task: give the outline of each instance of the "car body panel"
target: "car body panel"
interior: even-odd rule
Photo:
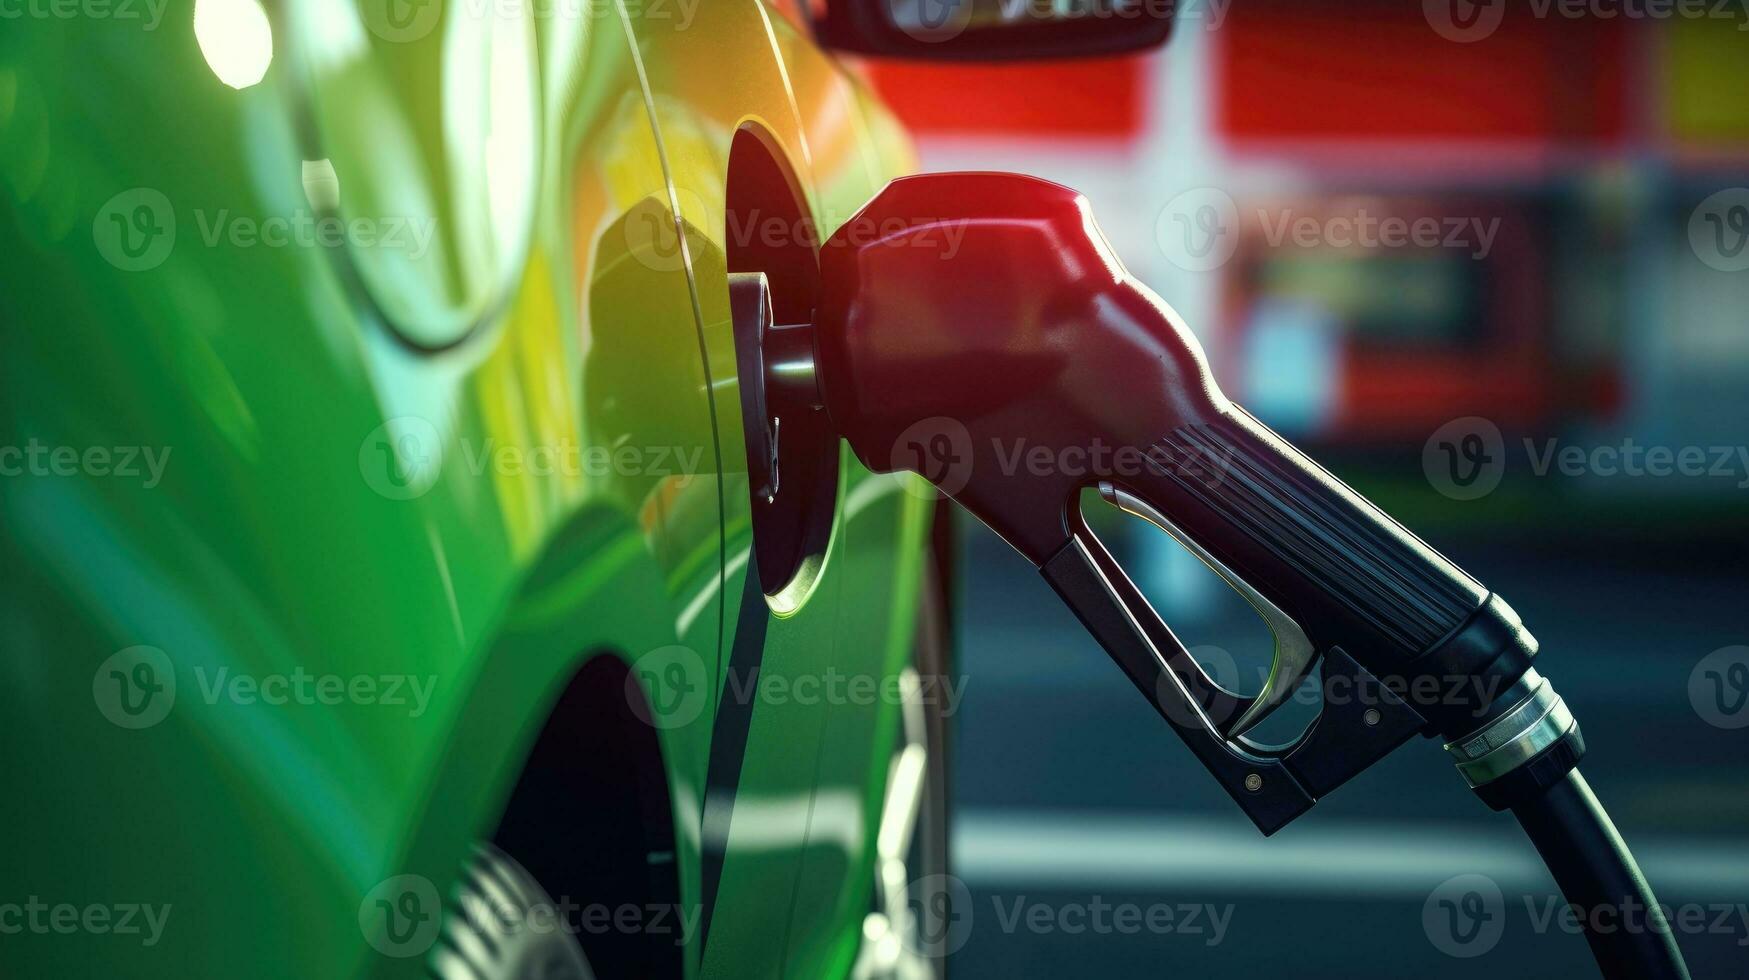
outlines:
[[[666,165],[684,225],[710,367],[725,460],[744,452],[737,401],[724,380],[734,378],[734,344],[726,278],[728,161],[734,136],[743,126],[755,126],[805,190],[816,227],[831,231],[885,182],[863,108],[868,97],[782,18],[753,0],[701,5],[686,30],[662,16],[631,17]],[[809,703],[800,694],[755,712],[747,738],[742,783],[759,789],[733,796],[720,894],[761,896],[746,908],[717,908],[705,964],[707,976],[782,976],[781,957],[798,976],[829,976],[847,969],[868,901],[868,864],[885,764],[896,722],[890,703],[853,704],[850,697],[822,697]],[[897,478],[870,475],[846,449],[840,459],[838,520],[815,581],[790,588],[763,609],[758,604],[726,605],[724,648],[732,662],[742,614],[766,615],[761,681],[796,690],[832,683],[831,676],[892,677],[898,651],[908,651],[920,547],[898,548],[903,566],[894,577],[894,545],[919,539],[928,507]],[[727,597],[748,591],[751,503],[745,482],[725,481]],[[735,711],[750,675],[730,663],[717,715]],[[893,588],[905,588],[906,600],[894,602]]]
[[[217,80],[191,29],[188,5],[171,5],[159,31],[105,20],[15,25],[0,40],[0,234],[6,246],[0,446],[147,447],[167,454],[159,480],[53,473],[4,480],[5,649],[0,734],[19,766],[0,813],[14,843],[0,854],[0,881],[49,902],[168,905],[163,935],[150,949],[125,936],[9,935],[3,961],[17,973],[352,976],[418,973],[419,957],[385,958],[366,944],[359,913],[382,882],[413,874],[444,887],[499,808],[549,705],[585,656],[692,651],[709,695],[651,691],[674,804],[682,904],[713,903],[709,963],[689,975],[801,975],[799,962],[842,962],[868,882],[849,845],[820,873],[808,842],[863,839],[885,772],[870,756],[893,711],[751,701],[743,759],[714,762],[733,776],[729,843],[712,887],[702,826],[733,646],[745,616],[769,617],[759,653],[771,675],[893,668],[907,641],[928,505],[845,458],[839,526],[814,590],[782,611],[747,599],[748,499],[717,261],[675,262],[655,229],[672,218],[675,188],[723,171],[722,133],[681,154],[680,118],[719,119],[737,97],[799,134],[793,107],[847,83],[823,60],[808,64],[791,103],[764,11],[749,0],[730,22],[700,6],[698,37],[719,28],[766,47],[759,81],[703,77],[663,90],[670,53],[629,44],[627,9],[532,24],[541,105],[527,250],[500,286],[458,293],[457,307],[484,311],[467,329],[397,330],[376,278],[332,247],[236,246],[230,229],[311,210],[308,160],[350,160],[341,187],[363,166],[407,165],[403,151],[326,148],[322,142],[395,131],[396,101],[361,78],[358,59],[410,57],[347,5],[323,4],[348,30],[276,16],[273,61],[262,83],[235,92]],[[807,183],[819,213],[846,216],[895,165],[868,138],[821,132],[827,165]],[[347,704],[265,703],[256,682],[299,674],[425,685],[418,706],[347,694]],[[116,266],[104,222],[162,200],[178,234],[161,260],[136,272]],[[169,699],[127,688],[140,645],[163,651],[176,692],[162,719],[136,730],[108,720],[129,695],[153,712]],[[660,448],[697,463],[577,469],[538,462],[554,446]],[[341,72],[358,99],[326,108],[352,127],[313,126],[307,104],[324,71]],[[857,798],[829,828],[819,789]],[[791,918],[791,907],[828,892],[830,916]],[[437,48],[439,70],[469,51]]]

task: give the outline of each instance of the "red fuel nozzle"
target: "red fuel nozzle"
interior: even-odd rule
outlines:
[[[1214,419],[1233,409],[1214,385],[1197,341],[1164,303],[1129,276],[1100,233],[1084,198],[1061,185],[1017,175],[966,173],[897,179],[829,240],[822,252],[822,293],[815,320],[822,391],[831,418],[865,464],[876,470],[910,469],[921,473],[991,526],[1033,562],[1042,565],[1070,540],[1067,515],[1086,474],[1057,460],[1112,455],[1121,447],[1142,452],[1179,423]]]
[[[1264,832],[1271,832],[1418,731],[1446,735],[1473,785],[1504,798],[1529,767],[1500,758],[1478,765],[1494,721],[1530,703],[1560,702],[1529,666],[1536,644],[1505,603],[1222,395],[1195,338],[1165,303],[1129,275],[1098,229],[1084,197],[1060,185],[1018,175],[967,173],[909,177],[892,182],[822,247],[822,292],[814,320],[815,384],[834,425],[870,469],[918,471],[1027,556]],[[1278,660],[1263,693],[1251,699],[1223,689],[1200,669],[1082,519],[1080,498],[1087,487],[1169,532],[1242,592],[1276,632]],[[1326,704],[1318,722],[1291,746],[1258,745],[1244,733],[1288,697],[1320,660]],[[1539,746],[1566,745],[1566,769],[1578,760],[1578,731],[1562,705],[1554,717],[1567,723]]]

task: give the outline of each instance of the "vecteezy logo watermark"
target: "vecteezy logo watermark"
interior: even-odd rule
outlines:
[[[1409,217],[1372,214],[1363,205],[1352,212],[1317,216],[1297,214],[1294,208],[1286,207],[1274,212],[1259,209],[1258,216],[1266,242],[1272,249],[1288,244],[1301,248],[1324,246],[1339,248],[1388,249],[1417,248],[1423,249],[1444,248],[1466,252],[1472,260],[1484,260],[1491,253],[1501,219],[1454,215]]]
[[[168,904],[156,905],[148,903],[102,903],[82,904],[46,902],[31,894],[24,903],[8,902],[0,903],[0,935],[78,935],[139,936],[142,948],[155,947],[160,941],[172,907]]]
[[[886,0],[888,22],[915,40],[930,44],[953,40],[971,26],[976,16],[981,28],[1032,25],[1042,29],[1087,21],[1160,21],[1170,18],[1181,24],[1196,21],[1213,30],[1222,25],[1230,0],[1037,0],[913,0]]]
[[[1715,270],[1734,273],[1749,270],[1749,188],[1734,187],[1716,192],[1701,202],[1689,217],[1688,234],[1691,247],[1701,261]]]
[[[1628,896],[1621,901],[1585,906],[1572,904],[1557,896],[1525,896],[1524,905],[1533,932],[1542,935],[1558,930],[1569,935],[1657,934],[1732,936],[1737,947],[1749,946],[1749,906],[1739,903],[1686,903],[1679,905],[1647,905]]]
[[[424,495],[435,482],[441,470],[443,458],[443,440],[436,427],[428,420],[415,416],[400,416],[386,421],[370,432],[361,443],[358,452],[358,465],[365,482],[376,493],[393,500],[410,500]]]
[[[1481,874],[1462,874],[1446,880],[1431,892],[1423,905],[1422,922],[1424,933],[1435,948],[1452,957],[1466,959],[1484,955],[1497,945],[1505,930],[1505,899],[1495,880]]]
[[[100,208],[93,222],[93,236],[95,244],[103,258],[116,268],[128,272],[141,272],[156,268],[168,258],[176,242],[176,215],[168,198],[157,189],[141,187],[117,193]]]
[[[659,272],[675,272],[685,267],[682,232],[688,228],[701,235],[704,229],[721,229],[729,250],[756,246],[763,250],[800,249],[817,250],[822,243],[820,228],[834,229],[833,240],[853,248],[879,241],[884,246],[923,250],[946,261],[956,257],[971,223],[966,218],[924,214],[889,216],[879,220],[856,213],[823,213],[818,222],[811,216],[753,208],[725,209],[725,200],[719,197],[708,200],[687,188],[676,187],[671,202],[651,195],[632,206],[619,223],[621,237],[630,255],[643,266]],[[673,216],[677,207],[682,220],[678,227]]]
[[[392,249],[418,261],[428,253],[436,232],[436,219],[399,216],[356,216],[349,218],[302,209],[283,215],[260,216],[196,209],[193,213],[201,244],[209,248],[321,248]],[[135,188],[113,196],[98,212],[93,222],[93,237],[100,254],[116,268],[129,272],[144,272],[158,267],[169,257],[177,241],[178,217],[169,197],[154,188]]]
[[[1146,446],[1116,444],[1096,437],[1085,444],[1054,445],[1021,438],[988,437],[987,443],[973,438],[966,426],[951,417],[932,417],[915,422],[900,433],[888,455],[888,470],[916,472],[941,492],[953,497],[966,487],[981,465],[1002,476],[1075,477],[1090,485],[1101,480],[1141,477],[1145,474],[1184,476],[1210,486],[1218,485],[1231,469],[1232,455],[1227,449],[1166,441]],[[915,492],[934,500],[935,493],[926,487]]]
[[[81,19],[122,22],[138,22],[145,31],[154,31],[161,23],[168,0],[0,0],[0,21],[17,20],[70,20]]]
[[[879,676],[867,673],[846,672],[829,665],[824,671],[789,674],[731,668],[726,671],[724,694],[726,703],[739,704],[863,706],[916,703],[935,708],[944,719],[953,717],[963,699],[968,678],[932,675],[920,676],[914,687],[907,685],[903,675],[896,674]]]
[[[682,221],[677,224],[672,205],[653,197],[646,198],[631,208],[620,222],[622,238],[629,254],[643,266],[657,272],[678,272],[685,268],[686,258],[682,229],[689,225],[696,228],[710,226],[712,211],[698,195],[685,188],[674,188]]]
[[[1501,219],[1459,215],[1410,217],[1375,213],[1362,204],[1351,210],[1316,214],[1303,213],[1293,207],[1257,207],[1253,213],[1265,244],[1272,250],[1288,246],[1304,249],[1327,247],[1342,249],[1456,249],[1479,261],[1488,258],[1498,232]],[[1155,230],[1158,245],[1169,260],[1186,271],[1205,272],[1224,266],[1234,255],[1240,239],[1241,214],[1232,197],[1219,189],[1202,187],[1183,192],[1171,200],[1157,216]]]
[[[441,18],[444,4],[443,0],[366,0],[362,5],[365,22],[371,32],[384,40],[396,43],[411,43],[429,35]]]
[[[1555,437],[1539,440],[1526,437],[1521,443],[1531,475],[1546,476],[1645,479],[1728,479],[1736,489],[1749,489],[1749,446],[1709,445],[1668,446],[1642,444],[1627,436],[1621,442],[1591,445],[1562,444]],[[1508,451],[1496,425],[1481,417],[1465,417],[1440,426],[1423,447],[1423,469],[1432,487],[1454,500],[1474,500],[1496,489],[1506,468]]]
[[[384,880],[371,889],[360,903],[358,918],[361,931],[369,944],[381,954],[394,958],[407,958],[424,954],[437,939],[441,926],[441,905],[437,889],[431,880],[420,875],[404,874]]]
[[[1423,13],[1429,25],[1442,37],[1455,42],[1468,43],[1482,40],[1490,36],[1500,27],[1505,15],[1505,0],[1423,0]]]
[[[170,659],[163,650],[149,646],[132,646],[116,652],[100,664],[93,676],[93,698],[101,714],[112,723],[127,730],[149,728],[162,722],[175,704],[177,692],[176,676]]]
[[[889,22],[914,39],[927,43],[938,43],[952,40],[960,35],[969,25],[973,14],[974,0],[886,0]]]
[[[1036,935],[1062,934],[1071,935],[1169,935],[1195,937],[1203,946],[1212,947],[1223,942],[1235,910],[1233,905],[1218,906],[1206,903],[1151,903],[1111,902],[1096,894],[1083,901],[1038,901],[1019,894],[1010,898],[992,896],[998,927],[1004,933],[1024,932]]]
[[[898,705],[916,703],[933,709],[946,719],[955,715],[964,698],[968,677],[922,676],[912,681],[902,674],[881,675],[842,670],[830,665],[818,672],[776,672],[755,667],[747,669],[731,666],[725,670],[721,684],[723,704],[866,706],[881,704]],[[654,649],[636,658],[625,681],[625,698],[637,717],[656,728],[668,729],[681,727],[699,719],[707,703],[712,679],[703,658],[689,647],[673,645]]]
[[[1042,900],[1023,894],[988,896],[995,926],[1003,935],[1148,935],[1189,937],[1208,948],[1222,944],[1233,919],[1236,906],[1201,903],[1142,903],[1111,901],[1098,894],[1080,898]],[[972,894],[963,881],[953,875],[931,875],[913,880],[907,887],[907,904],[916,929],[903,941],[922,947],[913,951],[922,955],[945,956],[959,951],[970,940],[976,919]]]
[[[173,447],[129,446],[52,446],[32,437],[22,446],[0,446],[0,477],[71,477],[78,476],[140,480],[144,489],[155,489],[162,480]]]
[[[1165,256],[1178,267],[1193,272],[1207,272],[1225,265],[1237,248],[1240,222],[1238,208],[1231,196],[1217,188],[1203,187],[1184,191],[1173,198],[1157,215],[1155,227],[1156,242]]]
[[[311,673],[300,666],[287,673],[255,674],[231,671],[227,666],[211,672],[203,666],[195,669],[194,674],[203,701],[210,706],[223,702],[244,706],[264,705],[271,707],[361,705],[403,709],[409,718],[420,718],[429,707],[437,682],[436,675]]]
[[[569,439],[538,445],[501,445],[491,438],[477,445],[467,440],[461,443],[462,456],[471,475],[601,477],[616,476],[676,477],[675,486],[685,486],[701,472],[705,451],[704,446],[591,446]]]
[[[691,723],[701,715],[709,700],[708,681],[710,675],[701,656],[687,646],[669,645],[646,651],[634,661],[625,681],[625,696],[634,714],[647,724],[658,729],[680,728]]]
[[[611,19],[618,15],[614,0],[366,0],[362,5],[365,22],[370,31],[382,40],[399,44],[417,42],[429,37],[448,11],[452,19],[481,22],[494,18],[502,22],[515,23],[523,19],[550,20],[564,24]],[[640,24],[672,24],[674,30],[685,30],[692,24],[700,0],[625,0],[629,15]]]
[[[1541,477],[1553,471],[1568,477],[1583,476],[1645,478],[1702,478],[1731,480],[1736,489],[1749,489],[1749,446],[1685,446],[1641,445],[1629,437],[1620,443],[1589,446],[1571,445],[1562,446],[1553,438],[1544,440],[1540,447],[1531,439],[1524,439],[1524,446],[1533,475]]]
[[[232,213],[228,208],[212,212],[198,208],[194,213],[201,241],[207,247],[227,246],[235,249],[268,248],[336,248],[347,246],[358,249],[384,249],[397,251],[416,261],[428,253],[436,231],[436,218],[397,216],[343,218],[334,214],[322,214],[306,209],[297,209],[286,215],[255,216]]]
[[[1661,21],[1674,20],[1713,20],[1746,21],[1744,0],[1530,0],[1527,4],[1513,6],[1514,16],[1528,15],[1537,20],[1569,19]],[[1507,12],[1508,0],[1423,0],[1423,12],[1428,23],[1442,38],[1459,43],[1472,43],[1491,37],[1502,26]],[[1747,21],[1738,25],[1739,30],[1749,29]]]
[[[411,718],[421,717],[430,705],[437,681],[434,675],[312,673],[300,666],[287,673],[252,674],[221,667],[214,671],[200,665],[193,672],[201,703],[211,706],[222,702],[246,707],[327,706],[352,705],[388,707],[403,710]],[[100,664],[93,676],[93,698],[101,714],[117,726],[129,729],[149,728],[163,722],[177,702],[178,680],[174,666],[165,651],[151,646],[133,646],[117,652]]]
[[[452,908],[457,920],[471,924],[476,934],[486,936],[597,935],[612,934],[669,937],[673,945],[685,946],[698,934],[703,906],[666,903],[618,903],[582,902],[567,896],[556,899],[515,894],[495,888],[485,891],[464,888]],[[441,909],[436,899],[437,891],[430,879],[417,875],[400,875],[382,882],[369,892],[360,907],[360,925],[368,941],[383,954],[400,958],[417,956],[433,946],[441,929]]]
[[[1749,946],[1749,907],[1741,903],[1687,903],[1680,905],[1649,905],[1632,898],[1593,905],[1575,905],[1556,895],[1524,895],[1521,900],[1525,926],[1537,936],[1558,932],[1576,936],[1588,933],[1595,935],[1705,935],[1733,937],[1736,947]],[[1469,960],[1494,950],[1505,932],[1508,918],[1517,918],[1519,901],[1507,904],[1497,883],[1484,874],[1463,874],[1447,880],[1432,891],[1423,906],[1423,929],[1434,947],[1453,957]]]
[[[612,934],[663,937],[676,946],[685,946],[697,935],[702,921],[702,906],[665,903],[620,903],[580,902],[568,896],[549,901],[525,902],[509,900],[506,896],[483,894],[469,890],[461,896],[457,910],[462,919],[475,925],[475,931],[484,935],[503,936],[520,933],[528,935],[597,935]]]
[[[1068,3],[1057,0],[1000,0],[999,6],[1005,20],[1012,21],[1027,18],[1053,23],[1088,20],[1157,21],[1171,19],[1175,30],[1183,30],[1193,23],[1209,31],[1218,30],[1224,23],[1233,0],[1084,0]]]
[[[954,875],[934,874],[913,879],[907,886],[906,902],[916,927],[914,931],[901,937],[905,945],[921,947],[909,950],[915,954],[927,956],[948,956],[960,950],[970,937],[974,919],[973,901],[970,891],[961,879]]]
[[[1498,427],[1485,417],[1469,416],[1448,422],[1433,433],[1424,446],[1422,458],[1424,473],[1431,485],[1443,495],[1456,500],[1473,500],[1487,495],[1497,487],[1504,473],[1506,456],[1503,437]]]
[[[907,427],[896,440],[890,460],[890,469],[916,472],[933,485],[934,489],[907,481],[903,486],[918,495],[933,499],[937,490],[949,496],[957,495],[969,482],[974,467],[972,441],[969,431],[958,420],[946,417],[931,417],[919,421]]]
[[[480,442],[463,439],[458,445],[465,472],[473,477],[569,477],[573,478],[648,477],[671,479],[675,487],[685,487],[703,471],[706,450],[703,445],[681,446],[588,445],[570,438],[534,445],[504,444],[490,437]],[[403,415],[379,425],[359,444],[358,465],[367,485],[380,495],[397,500],[415,499],[429,491],[442,471],[446,455],[439,430],[426,419]],[[459,454],[446,453],[451,460]]]
[[[1482,677],[1467,673],[1388,674],[1362,679],[1347,673],[1329,672],[1315,682],[1309,678],[1301,682],[1284,703],[1326,708],[1361,706],[1368,724],[1376,724],[1381,712],[1405,705],[1418,710],[1426,708],[1464,708],[1480,717],[1495,700],[1504,681],[1497,676]],[[1213,712],[1222,695],[1190,674],[1194,687],[1180,680],[1178,666],[1161,672],[1155,683],[1155,703],[1169,720],[1185,726],[1216,725],[1221,721]],[[1235,657],[1222,647],[1208,645],[1190,647],[1186,651],[1205,679],[1226,692],[1260,691],[1265,688],[1275,667],[1274,661],[1240,666]]]
[[[1211,724],[1210,712],[1214,708],[1217,692],[1200,683],[1195,687],[1184,686],[1174,669],[1169,668],[1160,673],[1155,682],[1155,703],[1169,720],[1179,725],[1195,727]],[[1244,691],[1241,669],[1232,654],[1222,647],[1211,645],[1199,645],[1186,649],[1191,659],[1207,679],[1226,691]],[[1250,689],[1261,690],[1261,681],[1268,677],[1269,667],[1264,667],[1258,672],[1257,683]]]
[[[1705,722],[1720,729],[1733,730],[1749,727],[1749,646],[1722,647],[1698,661],[1689,678],[1688,691],[1691,704],[1696,712]]]

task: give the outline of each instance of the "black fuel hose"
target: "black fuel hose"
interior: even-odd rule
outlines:
[[[1690,980],[1690,974],[1675,943],[1670,924],[1628,848],[1576,767],[1541,793],[1514,803],[1511,808],[1550,870],[1569,905],[1577,914],[1605,980]]]

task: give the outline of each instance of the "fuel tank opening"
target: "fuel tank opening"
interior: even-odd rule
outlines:
[[[731,146],[726,189],[725,237],[744,434],[747,449],[754,564],[767,597],[802,594],[823,563],[829,542],[839,489],[840,443],[827,415],[809,393],[812,386],[811,320],[819,289],[818,237],[799,185],[769,135],[751,124],[739,129]]]

